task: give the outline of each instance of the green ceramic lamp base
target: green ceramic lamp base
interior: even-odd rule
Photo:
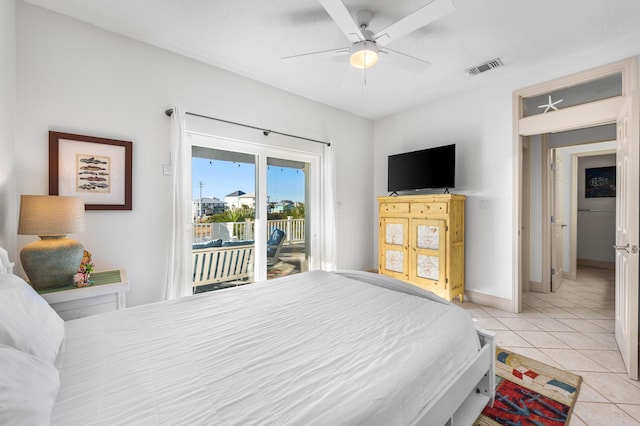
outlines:
[[[63,236],[41,236],[40,240],[29,244],[21,250],[20,257],[22,265],[29,279],[31,286],[37,290],[41,290],[66,286],[73,283],[73,276],[78,270],[83,257],[84,249],[83,245],[62,235]]]

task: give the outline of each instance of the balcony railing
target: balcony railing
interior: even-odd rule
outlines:
[[[228,222],[206,223],[199,223],[193,224],[193,242],[200,242],[221,239],[224,241],[235,241],[254,240],[254,221],[249,220],[242,222]],[[295,219],[289,216],[287,219],[267,220],[267,240],[274,229],[280,229],[284,231],[286,235],[284,244],[291,244],[305,241],[305,219]]]

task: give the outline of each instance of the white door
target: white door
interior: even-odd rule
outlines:
[[[563,277],[563,231],[565,227],[563,220],[562,191],[562,162],[557,149],[551,149],[552,169],[552,198],[551,203],[552,209],[551,244],[551,291],[554,292],[558,291],[562,283]]]
[[[616,183],[617,187],[616,202],[616,230],[615,337],[630,378],[638,380],[638,311],[639,305],[638,278],[639,204],[639,175],[638,171],[640,135],[640,121],[638,91],[629,96],[617,119],[617,151],[616,168],[617,172]]]

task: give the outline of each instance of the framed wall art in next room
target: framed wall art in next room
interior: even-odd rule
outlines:
[[[616,197],[616,167],[614,166],[590,168],[585,169],[585,198]]]
[[[84,198],[86,210],[132,210],[132,143],[133,142],[49,131],[49,195],[76,196]]]

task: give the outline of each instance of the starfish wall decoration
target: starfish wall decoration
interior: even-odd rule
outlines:
[[[551,108],[555,111],[559,110],[554,106],[556,105],[563,101],[563,99],[561,99],[556,101],[552,101],[552,98],[550,94],[548,97],[548,104],[546,104],[538,106],[538,108],[544,108],[546,109],[542,113],[547,113]]]

